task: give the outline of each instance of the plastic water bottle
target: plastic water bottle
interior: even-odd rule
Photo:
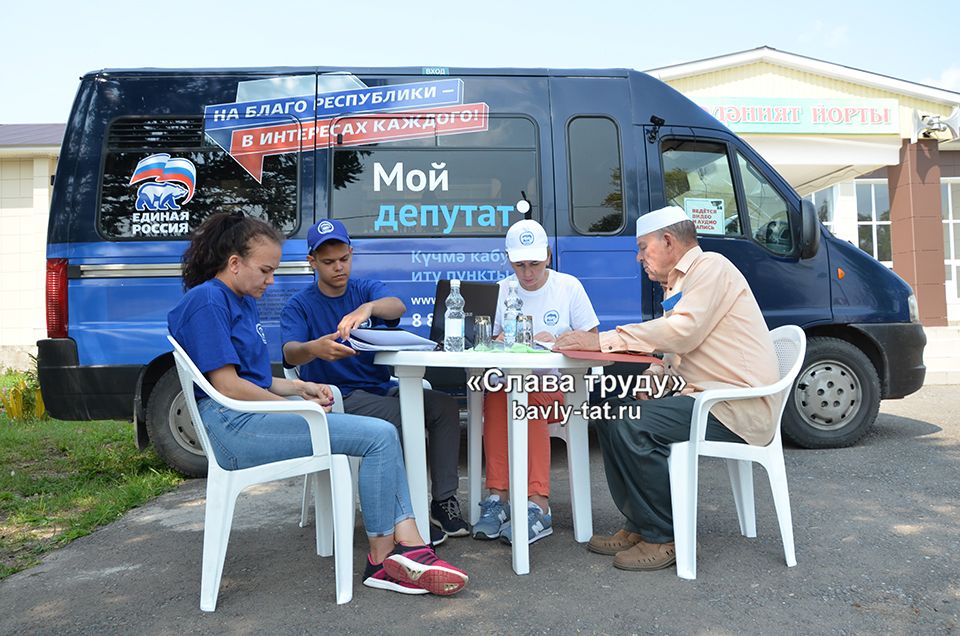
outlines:
[[[460,292],[460,281],[453,278],[450,282],[450,292],[445,301],[446,307],[444,318],[444,350],[450,352],[464,352],[464,306],[465,302]]]
[[[517,318],[521,313],[523,303],[518,293],[518,281],[512,280],[508,282],[508,292],[505,301],[505,309],[503,317],[503,322],[504,344],[506,349],[510,348],[516,343],[517,323]]]

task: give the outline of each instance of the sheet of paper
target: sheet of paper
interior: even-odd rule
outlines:
[[[351,331],[350,343],[355,349],[365,351],[400,350],[433,350],[437,344],[430,340],[401,329],[371,329],[359,328]]]
[[[391,344],[383,345],[373,345],[354,338],[350,338],[349,343],[351,347],[358,351],[431,351],[436,348],[436,344],[431,342],[430,344],[396,345]]]

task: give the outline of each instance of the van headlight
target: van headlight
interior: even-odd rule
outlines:
[[[919,310],[917,300],[915,294],[910,294],[908,298],[908,302],[909,314],[910,322],[915,323],[920,323]]]

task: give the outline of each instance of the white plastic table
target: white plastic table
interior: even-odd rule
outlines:
[[[413,508],[421,536],[429,538],[429,518],[422,380],[426,367],[464,368],[468,377],[482,375],[487,368],[500,368],[505,375],[527,376],[534,369],[558,369],[575,377],[575,391],[565,396],[566,404],[576,406],[568,422],[568,445],[576,451],[576,459],[569,464],[575,541],[586,542],[593,535],[587,422],[576,409],[588,399],[584,376],[591,367],[604,364],[595,360],[573,359],[558,353],[530,353],[484,352],[398,351],[377,353],[376,364],[393,365],[399,384],[405,464]],[[515,537],[526,537],[528,465],[527,418],[516,419],[511,407],[508,419],[509,478],[511,519],[516,520]],[[468,432],[469,518],[475,524],[479,515],[482,433],[482,392],[468,390]],[[529,574],[529,546],[526,540],[515,540],[512,545],[513,569],[518,574]],[[527,394],[519,390],[508,394],[508,405],[527,405]]]

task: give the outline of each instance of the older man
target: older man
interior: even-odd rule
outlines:
[[[651,279],[664,286],[663,317],[642,323],[627,325],[602,333],[569,332],[558,339],[554,348],[616,352],[664,352],[663,364],[651,367],[646,373],[679,375],[688,382],[682,394],[642,402],[639,420],[626,417],[602,423],[597,427],[611,496],[625,518],[624,528],[610,536],[595,535],[588,544],[590,551],[614,556],[614,566],[626,570],[653,570],[668,567],[675,562],[668,464],[669,444],[689,440],[694,392],[721,387],[755,387],[771,384],[779,378],[774,346],[758,305],[743,275],[721,254],[703,252],[697,243],[696,228],[681,208],[672,206],[644,214],[637,222],[638,259]],[[765,444],[773,438],[778,402],[772,397],[717,404],[709,418],[706,437],[711,440]],[[617,403],[632,404],[649,396],[639,395]]]

